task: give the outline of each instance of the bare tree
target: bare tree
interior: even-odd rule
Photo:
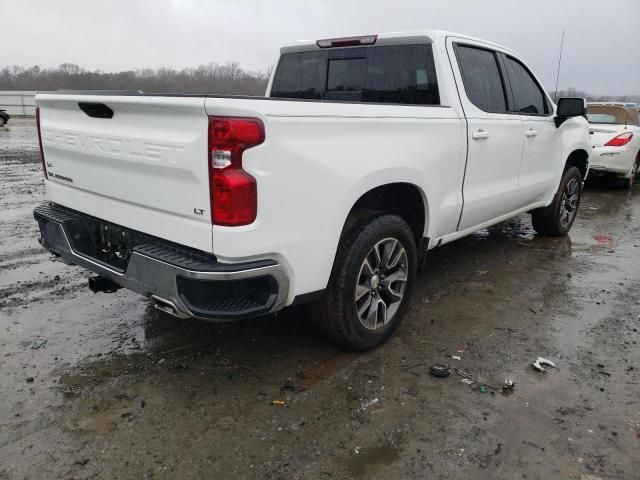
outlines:
[[[151,93],[182,93],[264,95],[271,68],[266,72],[250,72],[243,70],[237,62],[221,65],[212,63],[194,68],[186,68],[179,70],[169,68],[145,69],[107,73],[100,71],[88,71],[75,64],[65,63],[56,68],[47,68],[43,69],[36,65],[28,68],[21,66],[6,66],[0,70],[0,90],[29,90],[42,91],[62,89],[140,90]]]

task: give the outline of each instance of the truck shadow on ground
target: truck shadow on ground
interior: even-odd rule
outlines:
[[[145,339],[156,346],[162,344],[165,351],[187,345],[196,345],[230,353],[236,349],[243,351],[250,347],[252,351],[267,356],[273,354],[286,355],[303,350],[340,351],[321,337],[310,321],[309,312],[315,306],[311,304],[287,308],[279,313],[241,321],[216,323],[193,319],[181,320],[154,309],[150,304],[145,313],[144,331]],[[571,241],[569,237],[558,239],[537,238],[530,225],[524,218],[477,232],[472,237],[449,244],[430,252],[427,265],[415,288],[412,304],[420,303],[420,299],[431,292],[441,279],[458,276],[463,277],[489,263],[495,268],[500,268],[500,262],[506,262],[504,253],[515,246],[519,247],[546,248],[559,249],[564,256],[571,253]],[[535,258],[529,258],[532,264],[536,262]],[[527,268],[526,261],[521,266]]]

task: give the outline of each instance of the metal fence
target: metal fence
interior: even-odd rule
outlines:
[[[0,109],[5,109],[10,115],[19,116],[35,116],[35,107],[36,107],[34,99],[36,92],[34,91],[0,91]]]

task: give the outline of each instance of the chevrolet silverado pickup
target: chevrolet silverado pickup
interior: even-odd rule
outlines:
[[[555,104],[518,54],[495,43],[443,31],[418,31],[298,42],[283,48],[264,97],[156,94],[137,92],[61,91],[37,94],[37,120],[47,201],[34,210],[42,245],[57,255],[94,273],[88,280],[92,291],[110,291],[124,286],[147,297],[158,308],[177,317],[224,321],[271,313],[293,304],[309,302],[310,316],[325,334],[345,348],[364,350],[375,347],[392,335],[407,309],[417,274],[429,250],[528,211],[537,233],[559,236],[568,233],[576,216],[591,150],[585,100],[565,97]]]

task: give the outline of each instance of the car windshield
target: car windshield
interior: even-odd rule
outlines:
[[[587,118],[589,123],[612,124],[616,124],[616,116],[607,114],[595,113],[587,113]]]
[[[601,105],[588,105],[587,112],[587,117],[589,122],[595,124],[611,124],[634,125],[640,125],[640,118],[635,108],[629,108],[621,106]]]

